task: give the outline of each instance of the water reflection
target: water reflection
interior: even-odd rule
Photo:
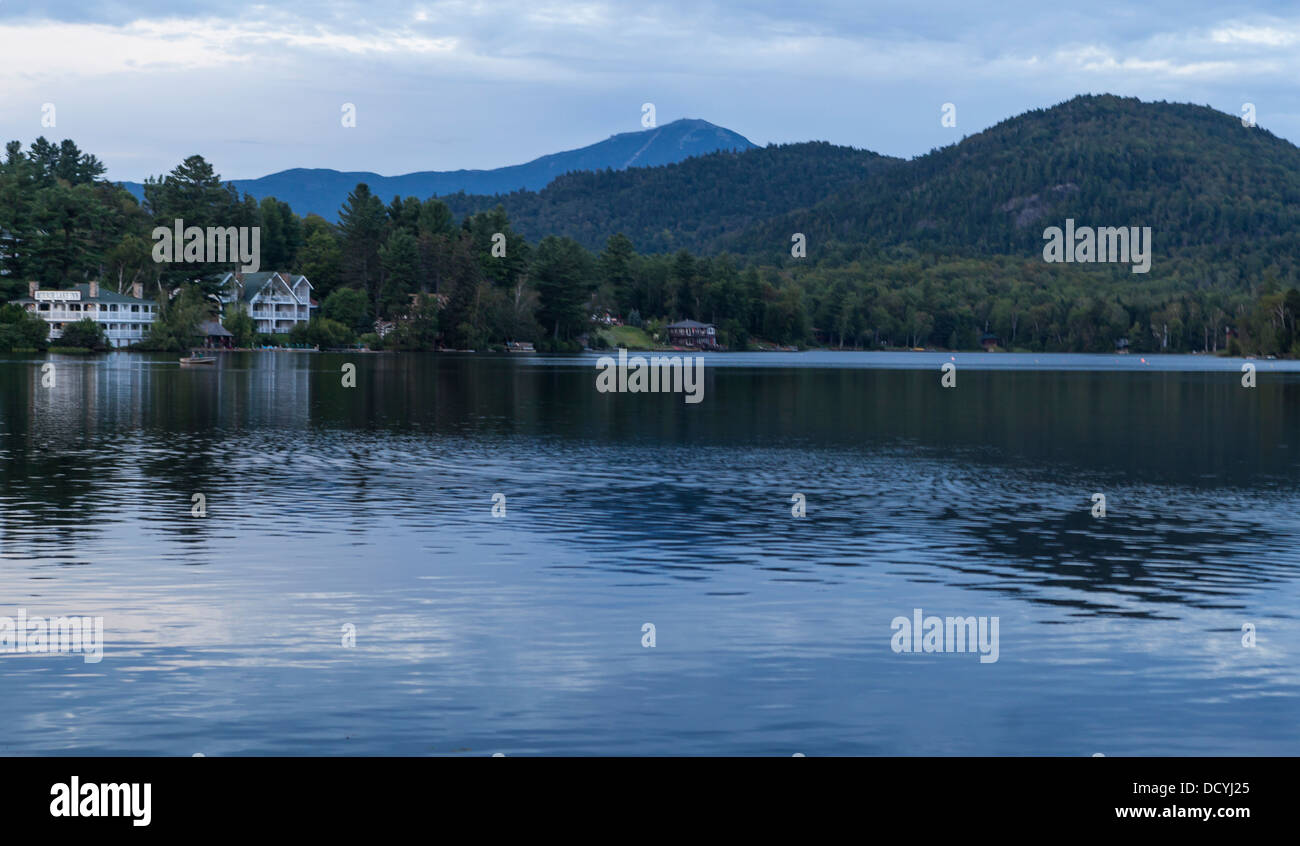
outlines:
[[[698,407],[671,395],[602,395],[593,390],[594,360],[452,356],[347,356],[261,353],[224,356],[213,370],[181,370],[167,357],[56,358],[56,386],[41,387],[39,359],[0,361],[0,612],[104,615],[109,643],[99,666],[66,656],[0,656],[0,682],[21,696],[0,709],[0,752],[254,753],[717,752],[1076,754],[1107,743],[1108,754],[1300,752],[1294,596],[1300,565],[1300,373],[1274,371],[1247,392],[1230,370],[961,370],[957,390],[941,390],[935,369],[780,366],[781,357],[718,359]],[[922,605],[939,613],[1002,614],[1005,643],[999,664],[907,659],[890,653],[888,619]],[[964,723],[914,696],[948,698],[955,689],[969,706]],[[660,647],[639,647],[643,621],[660,626]],[[1241,621],[1260,626],[1259,647],[1240,647]],[[356,650],[339,646],[342,622],[359,624]],[[1107,518],[1089,516],[1092,492],[1107,493]],[[340,366],[357,363],[358,387],[342,387]],[[494,492],[508,496],[508,517],[490,516]],[[917,714],[932,721],[924,738],[904,728]],[[806,495],[808,517],[791,517],[791,494]],[[192,494],[205,494],[208,517],[191,516]],[[1256,710],[1248,725],[1232,715],[1244,700]],[[1147,711],[1120,707],[1137,694]]]

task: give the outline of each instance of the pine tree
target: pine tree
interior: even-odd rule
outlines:
[[[382,277],[382,269],[379,251],[386,237],[388,224],[385,207],[365,183],[359,183],[349,195],[341,209],[339,219],[339,230],[342,241],[342,271],[348,284],[366,291],[370,297],[373,311],[379,314]]]

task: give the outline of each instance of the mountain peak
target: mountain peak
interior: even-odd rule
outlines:
[[[348,194],[360,181],[368,184],[374,194],[386,200],[394,196],[415,196],[421,199],[464,192],[472,194],[506,194],[520,189],[538,191],[558,177],[574,171],[622,170],[631,167],[652,167],[680,162],[688,158],[726,150],[741,151],[757,147],[745,137],[701,119],[683,118],[657,127],[617,134],[587,147],[543,156],[526,163],[488,170],[426,171],[386,177],[374,172],[347,172],[317,168],[292,168],[259,178],[230,180],[237,190],[259,200],[270,195],[288,203],[297,214],[315,213],[333,221]],[[122,183],[138,197],[143,197],[140,183]]]

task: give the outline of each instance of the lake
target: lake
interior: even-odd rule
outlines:
[[[0,755],[1068,755],[1300,755],[1300,362],[1255,361],[1257,387],[1242,387],[1241,361],[1208,357],[815,352],[707,355],[701,403],[673,393],[599,393],[595,356],[226,353],[213,368],[178,368],[175,355],[0,357],[0,617],[103,617],[102,660],[45,650],[0,655]],[[996,652],[956,651],[946,629],[936,651],[894,651],[913,616],[997,621]],[[941,387],[942,363],[955,362],[956,387]],[[355,388],[342,385],[345,364],[355,364]]]

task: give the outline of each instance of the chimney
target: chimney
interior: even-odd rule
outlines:
[[[89,299],[94,300],[98,299],[99,293],[99,284],[97,280],[90,280],[88,287],[88,293]]]
[[[138,282],[134,282],[131,286],[131,296],[137,299],[142,299],[142,283]]]
[[[39,290],[39,282],[35,281],[29,281],[29,298],[35,299],[36,292]]]

